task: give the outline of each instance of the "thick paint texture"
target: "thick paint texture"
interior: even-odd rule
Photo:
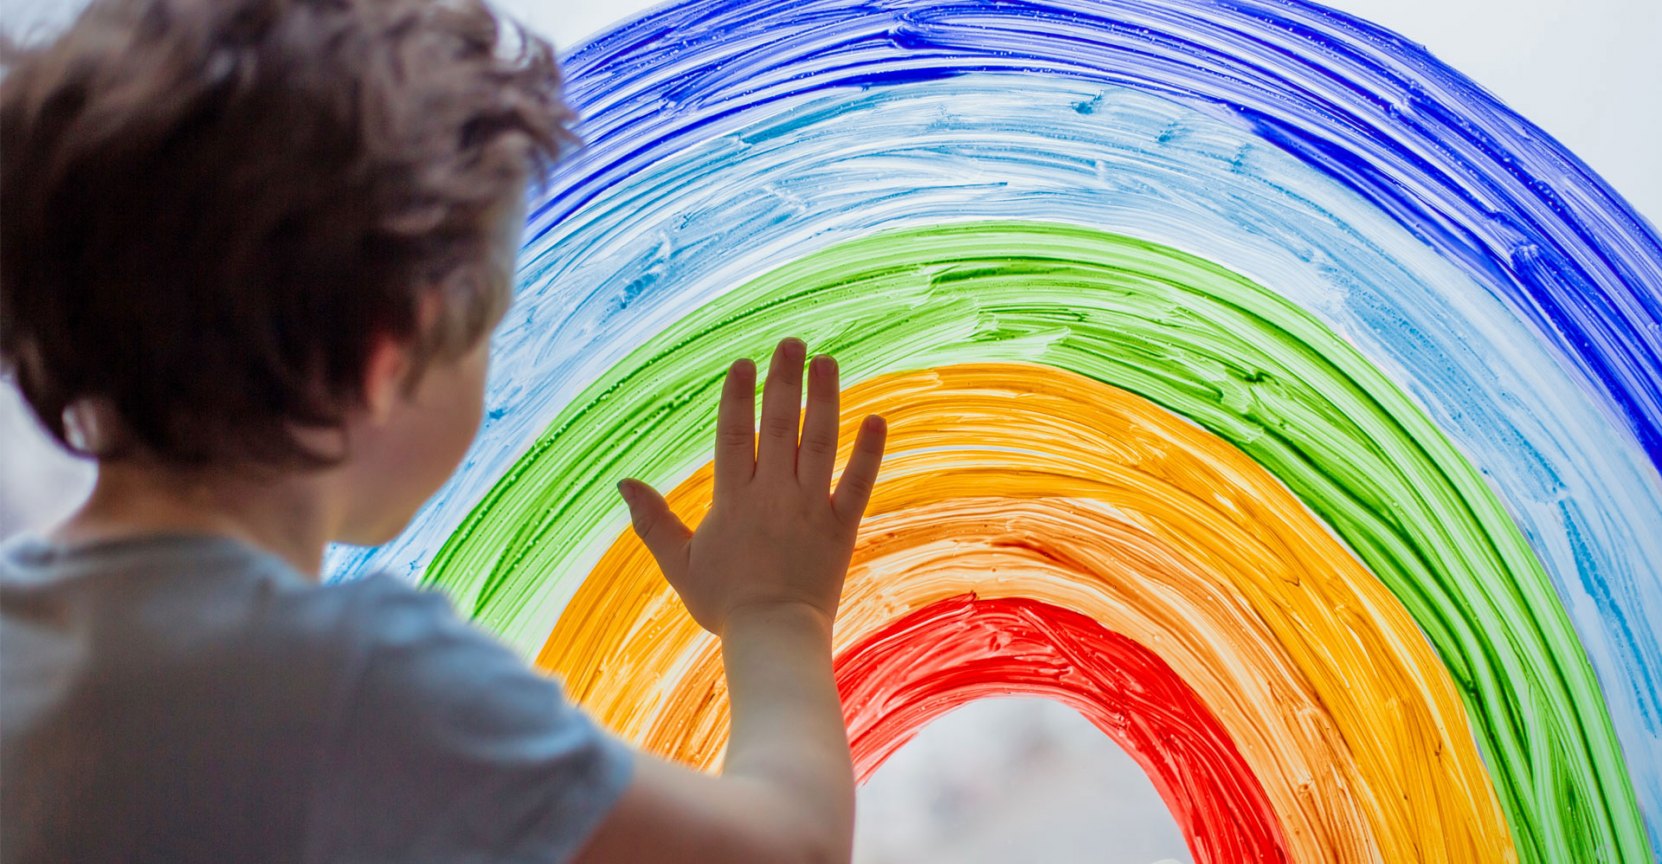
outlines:
[[[1133,755],[1148,773],[1189,837],[1196,862],[1287,861],[1279,830],[1258,783],[1221,728],[1184,682],[1155,654],[1082,614],[1028,599],[984,600],[970,596],[942,600],[888,625],[843,653],[836,674],[850,723],[851,746],[861,781],[921,725],[973,699],[1014,694],[1046,696],[1070,705]]]
[[[1438,661],[1465,714],[1454,726],[1480,754],[1491,799],[1505,816],[1500,831],[1525,860],[1653,860],[1662,800],[1662,477],[1661,242],[1603,183],[1548,138],[1414,46],[1371,25],[1298,2],[1087,0],[1020,3],[820,0],[791,4],[711,0],[672,6],[604,35],[565,58],[589,148],[534,197],[516,308],[496,340],[488,422],[463,471],[399,541],[372,553],[333,555],[338,578],[386,566],[453,593],[465,610],[531,656],[556,632],[592,615],[588,580],[624,528],[610,483],[630,473],[668,487],[692,481],[705,455],[717,369],[789,332],[840,353],[850,385],[946,367],[1051,366],[1142,397],[1203,429],[1277,478],[1400,606]],[[1178,659],[1179,643],[1093,608],[1086,615],[1149,649],[1202,698],[1254,770],[1296,860],[1366,859],[1367,849],[1397,849],[1405,860],[1470,860],[1441,825],[1403,834],[1367,795],[1335,789],[1322,807],[1287,805],[1293,752],[1308,746],[1357,773],[1365,755],[1282,732],[1284,721],[1222,709],[1237,681],[1202,676],[1207,662]],[[673,639],[644,666],[602,665],[602,691],[644,674],[705,707],[680,713],[712,759],[723,724],[706,654],[673,654]],[[1040,549],[1079,544],[1040,535],[1051,529],[1153,543],[1075,500],[1033,494],[1018,515]],[[983,597],[1022,597],[984,583],[1067,585],[1087,577],[1021,557],[955,586]],[[1316,633],[1294,628],[1258,634],[1278,648],[1224,639],[1210,660],[1287,667]],[[1393,636],[1350,658],[1390,653],[1412,673],[1394,698],[1437,706],[1437,678]],[[885,569],[862,574],[887,605],[860,626],[872,632],[925,602]],[[1226,536],[1198,521],[1162,539],[1196,576],[1227,581],[1196,545]],[[946,496],[950,483],[908,505],[974,534],[981,522],[948,519],[984,506]],[[980,553],[941,539],[937,566],[957,572]],[[1087,463],[1065,460],[1037,473],[1062,489]],[[960,441],[973,456],[934,467],[944,477],[997,458]],[[851,722],[901,723],[874,709]],[[1345,713],[1310,694],[1312,712]],[[1079,612],[1082,597],[1045,600]],[[1319,638],[1355,642],[1342,626]],[[1435,767],[1420,750],[1399,757]]]
[[[520,572],[555,573],[615,508],[605,476],[624,469],[659,477],[701,460],[713,433],[713,400],[725,354],[793,332],[846,358],[849,378],[973,361],[1019,360],[1067,369],[1142,395],[1233,443],[1297,492],[1392,590],[1441,654],[1472,710],[1473,730],[1491,758],[1501,798],[1530,829],[1566,837],[1637,826],[1623,767],[1594,679],[1527,545],[1476,473],[1402,394],[1332,334],[1272,293],[1240,277],[1170,249],[1078,228],[1029,224],[968,224],[872,236],[804,258],[733,291],[675,324],[614,368],[547,440],[560,446],[532,450],[436,557],[427,574],[472,604],[479,619],[508,632],[548,582],[514,577]],[[616,615],[611,602],[574,601],[560,623],[584,614]]]
[[[876,410],[891,420],[891,454],[856,552],[836,638],[840,646],[876,631],[893,618],[971,590],[985,597],[1030,597],[1079,611],[1113,631],[1156,649],[1216,716],[1266,790],[1295,861],[1409,860],[1441,855],[1452,861],[1511,860],[1510,842],[1452,680],[1401,604],[1275,479],[1234,447],[1143,399],[1072,373],[1034,364],[976,364],[881,376],[847,390],[847,427]],[[601,560],[570,606],[550,636],[538,663],[563,677],[574,696],[626,736],[696,764],[713,764],[726,724],[707,708],[717,697],[719,666],[713,647],[684,614],[637,540],[625,534]],[[672,506],[694,521],[708,507],[712,477],[706,465],[671,495]],[[853,725],[890,722],[887,704],[848,705]],[[1217,822],[1239,804],[1178,814],[1179,824]],[[925,688],[925,678],[902,666],[883,686]]]

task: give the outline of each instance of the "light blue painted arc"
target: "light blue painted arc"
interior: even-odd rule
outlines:
[[[1320,317],[1413,394],[1492,482],[1553,578],[1603,684],[1649,820],[1662,796],[1655,677],[1660,661],[1652,622],[1662,619],[1661,486],[1639,450],[1508,305],[1349,190],[1255,139],[1251,130],[1150,94],[1063,80],[987,74],[804,98],[781,115],[730,130],[618,181],[561,224],[536,228],[539,239],[525,251],[520,296],[496,344],[488,424],[464,472],[401,540],[370,558],[335,557],[342,572],[399,564],[416,569],[511,461],[577,391],[646,337],[771,264],[880,229],[982,218],[1033,218],[1107,228],[1190,250],[1275,288]]]

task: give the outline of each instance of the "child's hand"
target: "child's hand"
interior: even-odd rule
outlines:
[[[755,364],[740,359],[729,369],[719,410],[713,507],[696,532],[689,531],[654,489],[634,479],[619,485],[631,511],[634,527],[698,624],[720,636],[737,613],[766,612],[783,606],[804,607],[825,617],[827,625],[834,618],[858,526],[870,497],[883,452],[887,428],[881,417],[868,417],[860,428],[852,455],[834,493],[829,489],[838,442],[839,390],[837,366],[831,356],[817,356],[809,366],[808,407],[797,442],[805,345],[789,338],[776,348],[764,390],[759,447],[755,430]]]

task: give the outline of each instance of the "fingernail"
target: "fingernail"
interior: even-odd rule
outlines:
[[[786,360],[797,364],[801,364],[806,356],[806,348],[805,343],[801,340],[793,337],[784,340],[784,355]]]
[[[830,356],[821,354],[814,357],[809,363],[810,375],[817,380],[827,379],[834,367],[834,362]]]

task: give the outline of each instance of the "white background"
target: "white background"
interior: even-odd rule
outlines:
[[[889,762],[861,793],[860,861],[867,862],[1085,861],[1134,864],[1187,856],[1173,822],[1145,777],[1114,745],[1070,711],[1048,703],[1018,700],[973,705],[933,725]],[[1662,0],[1335,0],[1332,5],[1402,33],[1466,74],[1567,145],[1655,225],[1662,216]],[[9,387],[0,388],[0,536],[47,524],[83,495],[91,473],[47,447]],[[655,3],[644,0],[497,0],[499,6],[551,38],[562,49]],[[6,0],[0,7],[0,23],[10,34],[47,33],[73,16],[79,0]]]

